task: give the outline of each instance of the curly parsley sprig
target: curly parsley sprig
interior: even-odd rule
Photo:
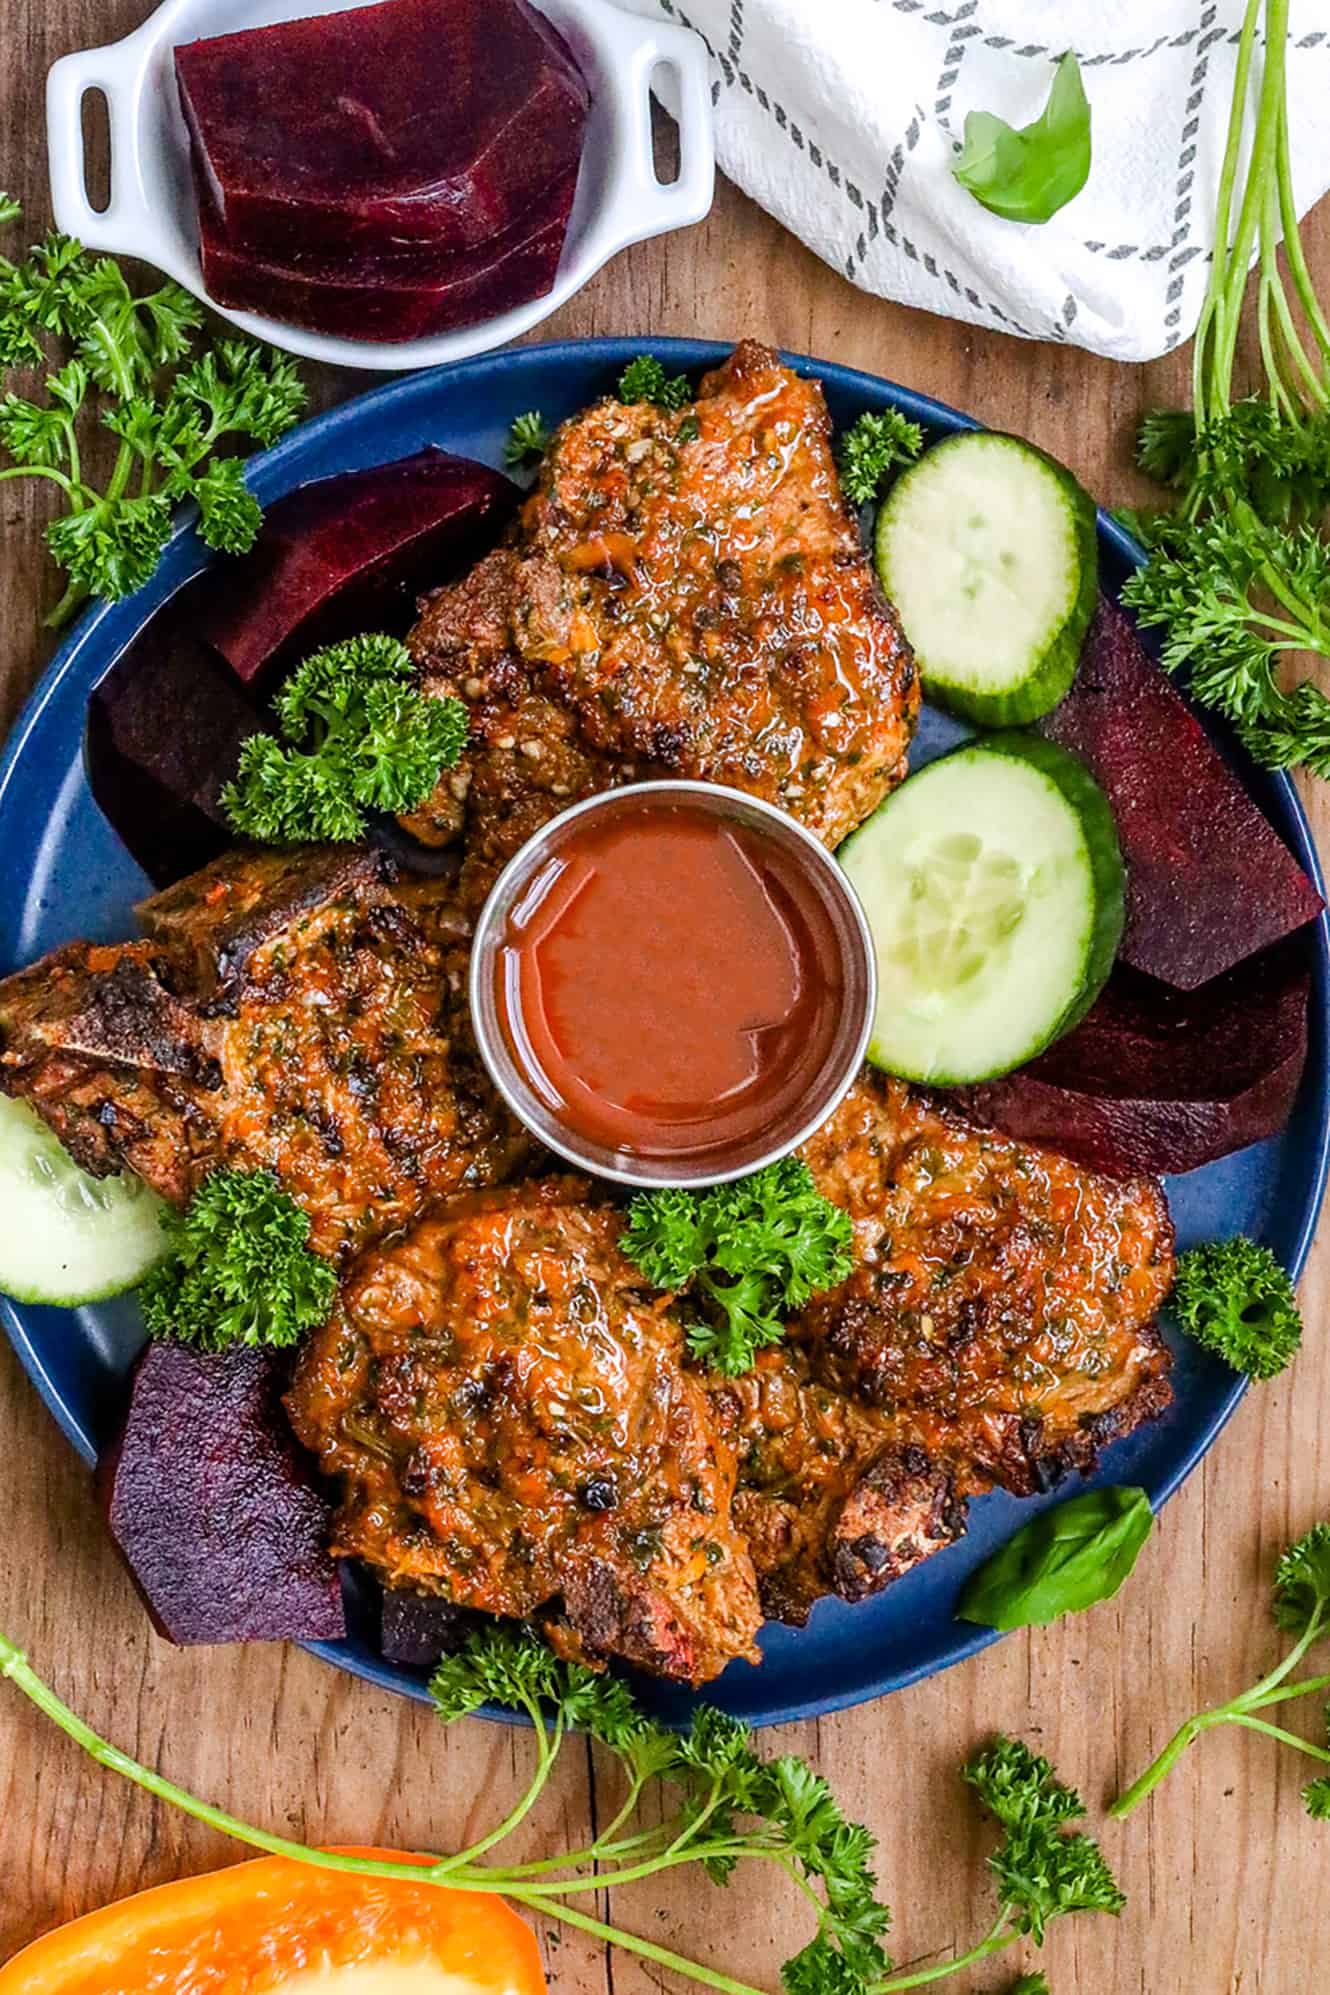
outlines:
[[[626,404],[651,403],[667,411],[678,411],[694,398],[692,387],[686,374],[668,375],[660,361],[652,354],[641,354],[628,363],[618,380],[618,398]]]
[[[47,622],[59,626],[93,594],[116,600],[143,585],[154,571],[171,531],[175,503],[190,498],[199,506],[199,534],[214,549],[241,554],[252,545],[262,519],[258,502],[245,486],[241,460],[214,454],[226,441],[269,445],[291,427],[304,406],[306,395],[293,361],[241,337],[221,339],[195,352],[203,315],[196,301],[174,283],[136,294],[113,259],[91,257],[71,238],[52,232],[18,264],[0,256],[0,368],[42,371],[45,399],[7,392],[0,401],[0,440],[13,462],[0,471],[0,480],[39,478],[58,490],[65,510],[47,528],[47,545],[69,584]],[[89,481],[83,462],[88,426],[97,418],[119,441],[110,476],[101,488]],[[0,195],[0,225],[19,217],[18,204]]]
[[[553,434],[546,424],[539,409],[518,413],[511,423],[503,452],[504,464],[511,469],[529,465],[543,456],[549,445]]]
[[[150,1336],[186,1342],[209,1352],[244,1346],[288,1347],[328,1316],[336,1289],[335,1269],[309,1248],[310,1220],[270,1172],[217,1169],[204,1181],[183,1214],[169,1214],[165,1222],[170,1244],[166,1257],[150,1271],[138,1293]]]
[[[455,698],[433,699],[416,690],[412,656],[398,639],[379,632],[346,639],[311,655],[288,679],[273,704],[283,741],[264,733],[248,737],[242,745],[236,778],[222,791],[221,804],[236,832],[263,843],[353,842],[363,835],[370,810],[391,813],[413,810],[433,789],[444,769],[455,765],[468,736],[467,707]]]
[[[1330,1690],[1330,1673],[1294,1680],[1293,1674],[1309,1650],[1330,1633],[1330,1523],[1318,1523],[1284,1553],[1275,1569],[1273,1606],[1276,1626],[1297,1637],[1290,1651],[1264,1678],[1226,1702],[1189,1717],[1143,1774],[1114,1803],[1109,1813],[1118,1819],[1132,1812],[1164,1778],[1185,1752],[1206,1730],[1225,1724],[1235,1724],[1267,1735],[1330,1768],[1330,1744],[1322,1748],[1261,1716],[1271,1707],[1308,1696],[1325,1696]],[[1330,1773],[1311,1780],[1303,1790],[1304,1807],[1315,1820],[1330,1819]]]
[[[803,1306],[815,1291],[835,1286],[851,1273],[852,1222],[847,1212],[822,1196],[805,1162],[791,1156],[737,1181],[696,1192],[674,1187],[637,1195],[630,1203],[621,1248],[657,1288],[687,1291],[700,1310],[687,1335],[692,1353],[715,1369],[733,1376],[751,1369],[758,1350],[783,1338],[786,1314]]]
[[[1171,1305],[1188,1335],[1236,1370],[1258,1380],[1270,1379],[1285,1369],[1300,1348],[1303,1327],[1291,1278],[1268,1249],[1242,1236],[1203,1245],[1183,1253],[1178,1263]]]
[[[1149,560],[1122,592],[1142,622],[1162,629],[1164,665],[1187,672],[1193,696],[1228,717],[1258,761],[1330,775],[1330,699],[1309,679],[1286,691],[1280,669],[1297,653],[1330,658],[1330,550],[1322,534],[1330,495],[1330,323],[1316,295],[1301,244],[1290,164],[1286,75],[1290,0],[1247,0],[1239,42],[1231,115],[1218,195],[1215,254],[1193,349],[1192,409],[1156,411],[1145,418],[1137,445],[1142,469],[1178,494],[1176,510],[1131,523],[1148,547]],[[1239,325],[1252,259],[1257,260],[1256,317],[1264,386],[1254,397],[1236,398],[1233,391]],[[1247,145],[1247,108],[1258,47],[1264,54],[1254,127]]]
[[[430,1684],[436,1710],[449,1722],[495,1700],[525,1713],[534,1728],[536,1767],[527,1791],[501,1823],[467,1848],[426,1863],[317,1850],[250,1825],[198,1798],[107,1744],[53,1693],[12,1642],[0,1635],[0,1674],[94,1758],[156,1797],[248,1846],[319,1868],[453,1889],[489,1891],[725,1995],[763,1995],[734,1977],[597,1918],[574,1902],[691,1865],[723,1887],[744,1861],[766,1862],[785,1875],[807,1902],[817,1928],[811,1942],[781,1969],[785,1995],[888,1995],[938,1980],[1029,1935],[1039,1944],[1052,1918],[1079,1911],[1118,1911],[1123,1901],[1095,1843],[1066,1827],[1082,1813],[1079,1801],[1027,1747],[1002,1738],[971,1762],[964,1775],[999,1821],[1003,1835],[989,1863],[998,1881],[999,1914],[990,1932],[965,1955],[895,1974],[881,1944],[891,1917],[877,1895],[869,1831],[845,1817],[825,1781],[794,1755],[762,1761],[743,1725],[710,1708],[698,1709],[687,1732],[672,1734],[644,1715],[624,1682],[560,1659],[526,1631],[496,1624],[440,1665]],[[628,1782],[625,1801],[588,1846],[503,1866],[491,1856],[534,1807],[571,1732],[583,1731],[618,1760]],[[660,1782],[673,1791],[659,1819],[643,1824],[639,1803]]]
[[[841,438],[837,452],[842,487],[850,502],[857,506],[873,502],[880,494],[892,471],[918,458],[925,440],[922,428],[897,410],[865,411]]]

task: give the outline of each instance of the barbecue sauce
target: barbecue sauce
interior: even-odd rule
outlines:
[[[641,799],[619,811],[593,815],[549,856],[509,915],[495,966],[497,1013],[512,1054],[557,1119],[585,1139],[640,1158],[715,1161],[797,1120],[835,1044],[845,993],[841,951],[831,914],[796,855],[749,826],[683,802]]]

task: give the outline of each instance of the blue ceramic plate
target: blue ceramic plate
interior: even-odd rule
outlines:
[[[0,975],[73,936],[112,940],[132,933],[131,908],[150,888],[92,802],[83,767],[84,714],[89,693],[149,615],[211,558],[189,529],[177,533],[152,584],[124,603],[92,611],[60,650],[14,730],[0,769]],[[876,1697],[971,1655],[995,1637],[953,1618],[954,1605],[967,1575],[1036,1507],[996,1493],[974,1503],[968,1536],[875,1600],[853,1607],[831,1599],[820,1604],[806,1629],[767,1628],[760,1669],[736,1662],[707,1695],[729,1711],[759,1725],[806,1717]],[[265,503],[306,480],[393,459],[431,443],[498,465],[512,417],[533,407],[555,422],[607,391],[641,342],[594,341],[522,349],[411,377],[373,391],[306,425],[251,464],[250,483]],[[1323,918],[1314,931],[1315,977],[1310,1056],[1296,1112],[1282,1136],[1169,1183],[1181,1245],[1242,1230],[1266,1242],[1294,1272],[1303,1264],[1320,1204],[1327,1170],[1327,927]],[[16,1350],[55,1419],[88,1462],[114,1428],[141,1331],[132,1298],[66,1312],[0,1300],[0,1313]],[[1194,1467],[1237,1405],[1243,1386],[1193,1346],[1181,1343],[1174,1375],[1176,1399],[1166,1418],[1107,1450],[1101,1479],[1142,1484],[1158,1507]],[[798,358],[793,364],[822,378],[838,426],[869,408],[895,406],[937,435],[973,426],[954,410],[866,374]],[[383,1663],[372,1642],[372,1603],[352,1597],[352,1638],[316,1650],[335,1664],[407,1695],[423,1695],[421,1675]],[[1313,877],[1321,878],[1308,829],[1291,784],[1234,756],[1243,781]],[[1132,542],[1102,513],[1099,528],[1102,586],[1114,594],[1139,557]],[[711,342],[652,341],[668,368],[698,370],[727,351]],[[915,763],[954,741],[962,731],[938,715],[925,714]],[[689,1703],[684,1693],[650,1684],[644,1694],[662,1717],[681,1716]]]

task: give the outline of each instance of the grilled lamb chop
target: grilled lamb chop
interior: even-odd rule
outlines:
[[[428,1203],[464,1185],[495,1182],[522,1162],[530,1146],[490,1090],[472,1043],[464,1000],[468,925],[437,880],[394,884],[394,866],[383,854],[354,848],[308,848],[294,852],[230,854],[143,904],[138,915],[147,940],[119,945],[72,944],[0,984],[0,1089],[30,1101],[82,1166],[99,1176],[128,1167],[179,1206],[216,1165],[272,1170],[311,1216],[313,1246],[336,1257],[412,1220]]]
[[[883,600],[837,479],[821,386],[792,372],[769,349],[748,341],[702,383],[696,401],[680,411],[605,400],[562,425],[508,544],[429,601],[409,641],[428,691],[463,698],[472,710],[472,749],[410,826],[433,843],[466,837],[465,887],[481,893],[502,861],[546,818],[576,798],[635,777],[677,775],[725,782],[783,806],[832,846],[868,815],[903,772],[919,704],[918,676],[894,613]]]
[[[763,1353],[742,1379],[710,1381],[713,1406],[740,1463],[734,1515],[751,1548],[766,1612],[799,1625],[822,1594],[857,1600],[877,1591],[962,1535],[968,1496],[998,1485],[1022,1496],[1051,1487],[1068,1468],[1090,1469],[1102,1448],[1169,1404],[1169,1352],[1152,1321],[1173,1280],[1173,1231],[1159,1184],[1103,1179],[1051,1153],[992,1134],[905,1085],[867,1072],[803,1152],[823,1192],[854,1215],[856,1269],[841,1287],[814,1297],[789,1328],[789,1343]]]
[[[615,1655],[660,1675],[692,1683],[708,1681],[736,1656],[757,1660],[753,1640],[760,1617],[752,1563],[731,1516],[735,1469],[702,1383],[684,1368],[682,1324],[618,1250],[621,1214],[578,1179],[555,1179],[455,1197],[400,1242],[364,1254],[345,1278],[334,1318],[305,1345],[288,1405],[297,1434],[344,1487],[333,1549],[369,1562],[389,1584],[438,1593],[459,1606],[517,1618],[539,1616],[560,1653],[594,1663]]]
[[[956,1467],[962,1490],[997,1484],[1021,1496],[1048,1487],[1069,1468],[1089,1469],[1101,1448],[1168,1406],[1170,1355],[1153,1321],[1173,1282],[1173,1228],[1159,1182],[1103,1178],[1053,1153],[975,1127],[946,1105],[898,1082],[867,1073],[803,1151],[822,1192],[852,1213],[856,1268],[844,1285],[813,1298],[789,1329],[816,1379],[887,1416],[898,1439]]]

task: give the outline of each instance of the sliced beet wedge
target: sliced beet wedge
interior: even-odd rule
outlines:
[[[167,886],[208,862],[236,840],[219,806],[220,791],[235,773],[242,740],[272,725],[263,695],[283,669],[320,645],[371,627],[405,632],[414,618],[417,592],[447,579],[491,546],[517,504],[517,488],[490,468],[429,447],[407,458],[313,482],[272,503],[252,552],[204,572],[155,613],[97,687],[89,703],[86,742],[89,782],[97,802],[132,855],[156,886]]]
[[[256,547],[239,563],[229,563],[199,616],[198,632],[223,658],[237,678],[246,684],[295,661],[319,645],[368,627],[405,630],[413,616],[416,591],[445,581],[494,543],[519,497],[513,483],[488,467],[430,447],[406,458],[306,484],[269,506]]]
[[[382,4],[284,22],[187,44],[174,50],[176,72],[197,173],[209,205],[232,243],[283,255],[322,248],[339,253],[352,244],[428,243],[444,250],[472,249],[511,229],[553,183],[575,176],[584,140],[590,94],[585,81],[556,31],[527,0],[387,0]]]
[[[112,1535],[159,1631],[180,1645],[267,1640],[338,1639],[346,1633],[338,1570],[326,1547],[331,1512],[288,1426],[279,1396],[285,1371],[272,1353],[249,1351],[207,1355],[173,1343],[148,1346],[133,1376],[129,1407],[120,1437],[97,1465],[98,1490]]]
[[[1120,966],[1082,1023],[1018,1073],[957,1093],[966,1111],[1018,1138],[1045,1145],[1097,1170],[1120,1176],[1183,1173],[1280,1132],[1291,1114],[1306,1058],[1310,973],[1305,943],[1295,936],[1192,993],[1185,993]]]
[[[480,248],[459,253],[423,248],[372,247],[275,254],[237,245],[203,204],[200,209],[201,259],[205,288],[216,303],[351,340],[401,342],[480,322],[545,295],[553,286],[560,262],[575,187],[570,177],[555,186],[530,219]]]
[[[196,633],[212,588],[210,574],[190,584],[151,618],[93,692],[87,713],[86,756],[89,784],[96,801],[137,863],[157,886],[165,886],[207,863],[235,840],[218,803],[222,787],[234,776],[242,740],[268,725],[263,714],[216,653]]]
[[[1151,660],[1126,613],[1101,601],[1084,647],[1076,680],[1066,699],[1040,723],[1040,730],[1085,761],[1113,807],[1127,878],[1127,913],[1120,960],[1184,991],[1195,989],[1314,919],[1323,905],[1315,888],[1212,743],[1165,673]]]

